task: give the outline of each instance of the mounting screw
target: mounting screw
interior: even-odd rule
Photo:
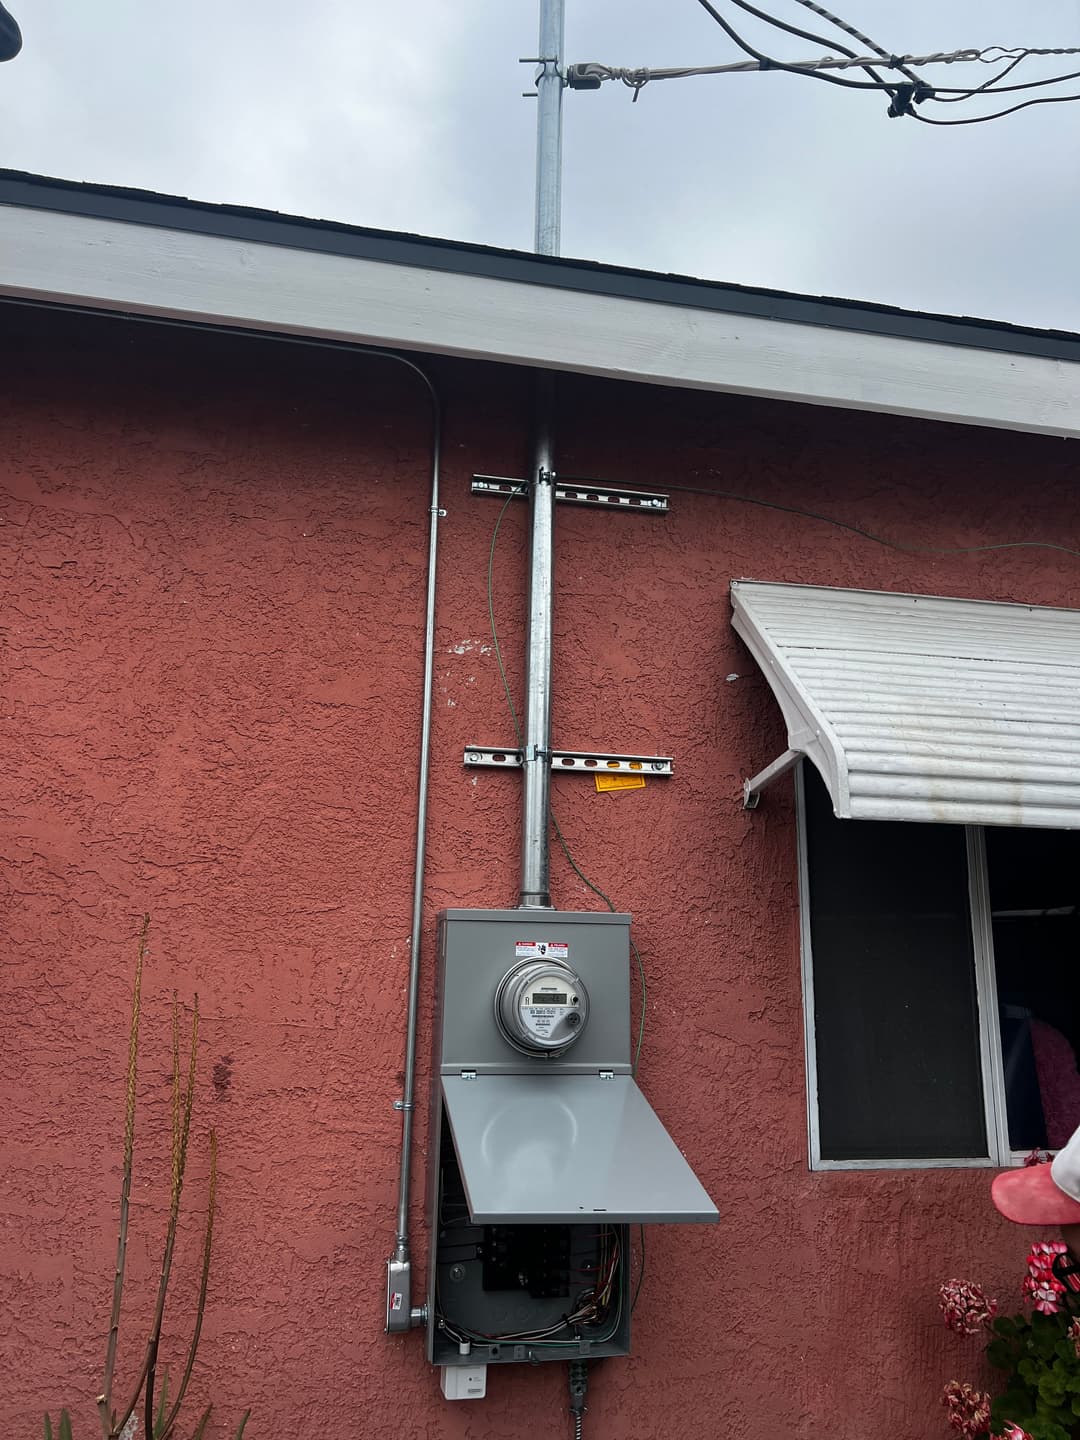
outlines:
[[[478,764],[480,760],[480,754],[471,751],[466,753],[466,763],[471,764]]]
[[[460,1263],[455,1263],[450,1268],[448,1274],[450,1281],[459,1282],[465,1278],[466,1272],[464,1264]]]
[[[652,769],[655,771],[662,771],[664,767],[663,761],[652,761]]]

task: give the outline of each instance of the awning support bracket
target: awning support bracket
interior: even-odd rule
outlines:
[[[802,757],[802,752],[789,748],[773,762],[751,778],[743,781],[743,808],[749,810],[757,809],[761,796],[761,792],[774,781],[791,770]]]

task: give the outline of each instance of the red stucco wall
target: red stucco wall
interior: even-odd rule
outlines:
[[[484,1403],[447,1405],[417,1336],[382,1336],[384,1261],[391,1246],[418,735],[428,465],[424,398],[408,377],[366,359],[19,310],[3,314],[7,377],[0,392],[0,602],[7,631],[0,782],[4,915],[0,1141],[0,1431],[36,1436],[45,1407],[74,1406],[83,1436],[92,1434],[111,1284],[129,995],[139,914],[154,916],[147,972],[125,1375],[134,1369],[167,1199],[168,1001],[198,992],[204,1017],[196,1131],[171,1326],[175,1367],[188,1318],[211,1123],[221,1136],[219,1224],[198,1391],[215,1399],[218,1430],[250,1403],[252,1440],[312,1435],[518,1438],[563,1431],[564,1367],[492,1369]],[[947,1433],[937,1399],[943,1380],[976,1375],[975,1350],[941,1331],[934,1288],[947,1273],[973,1274],[1011,1294],[1025,1242],[989,1209],[985,1172],[808,1173],[792,800],[784,781],[753,816],[741,810],[740,780],[784,747],[769,691],[729,627],[728,578],[742,576],[1080,605],[1080,561],[1023,549],[949,558],[911,557],[791,514],[685,495],[666,519],[559,511],[555,742],[675,754],[677,779],[613,797],[572,776],[554,782],[554,809],[581,865],[634,919],[650,982],[641,1084],[721,1208],[717,1228],[653,1229],[632,1359],[596,1370],[586,1434],[628,1440],[671,1434],[916,1439]],[[639,484],[700,483],[824,511],[918,545],[1076,536],[1075,448],[1065,442],[767,403],[563,380],[560,468]],[[527,443],[528,378],[513,371],[433,363],[447,406],[426,944],[439,906],[516,903],[518,778],[461,769],[463,744],[511,734],[487,631],[484,577],[496,506],[468,495],[472,471],[521,474]],[[520,694],[524,508],[510,507],[496,560],[497,601],[512,682]],[[554,853],[554,898],[567,909],[597,904]]]

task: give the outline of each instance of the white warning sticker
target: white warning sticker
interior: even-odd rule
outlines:
[[[545,940],[517,940],[515,944],[515,958],[555,959],[564,961],[568,960],[569,952],[569,943]]]

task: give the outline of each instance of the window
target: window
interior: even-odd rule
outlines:
[[[1035,1147],[1059,1148],[1080,1122],[1080,831],[836,820],[827,791],[812,765],[800,766],[800,836],[804,979],[812,1165],[823,1168],[955,1164],[1007,1165]]]

